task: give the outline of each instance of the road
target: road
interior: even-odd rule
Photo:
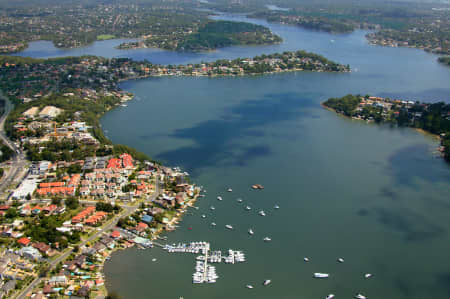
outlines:
[[[0,194],[2,194],[10,184],[20,176],[22,170],[26,166],[27,162],[24,155],[18,147],[6,137],[4,129],[5,120],[13,108],[12,104],[7,97],[6,98],[0,90],[0,98],[3,98],[5,101],[5,110],[3,114],[0,118],[0,139],[9,147],[14,151],[14,155],[12,159],[12,163],[10,169],[0,181]]]
[[[120,218],[128,216],[135,212],[139,207],[138,203],[134,206],[128,206],[124,207],[124,211],[116,216],[111,220],[110,220],[106,226],[102,227],[103,228],[87,239],[76,245],[81,247],[94,240],[98,238],[103,234],[114,228]],[[26,295],[32,291],[42,280],[42,278],[38,277],[15,297],[19,299],[26,298]],[[72,249],[67,249],[63,254],[51,262],[50,263],[49,270],[52,270],[57,265],[64,260],[72,253]],[[153,195],[148,200],[154,200],[160,193],[159,179],[157,179],[155,183],[155,191]]]

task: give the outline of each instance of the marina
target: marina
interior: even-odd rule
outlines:
[[[241,263],[246,261],[245,254],[241,251],[229,249],[228,251],[228,255],[224,255],[221,250],[211,251],[210,243],[203,241],[201,242],[181,243],[169,245],[164,245],[163,249],[170,253],[186,253],[201,254],[196,257],[196,262],[195,271],[192,276],[193,282],[194,284],[209,283],[215,283],[219,277],[216,272],[216,267],[208,264],[221,263],[232,264]]]

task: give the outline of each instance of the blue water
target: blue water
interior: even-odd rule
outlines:
[[[352,73],[340,74],[298,72],[275,75],[231,78],[152,78],[121,83],[122,88],[137,95],[125,108],[121,107],[104,115],[102,124],[114,142],[128,144],[169,165],[179,165],[191,173],[195,182],[206,187],[208,196],[198,202],[199,211],[185,217],[178,230],[168,235],[170,242],[206,240],[216,249],[243,249],[249,261],[239,265],[217,265],[218,283],[211,285],[191,285],[191,276],[195,266],[194,256],[169,254],[157,249],[143,251],[131,250],[117,252],[105,266],[107,289],[118,291],[124,298],[288,298],[323,298],[331,292],[338,298],[349,298],[360,292],[371,298],[450,298],[450,257],[448,253],[450,222],[450,167],[436,155],[437,140],[410,129],[398,129],[345,119],[321,107],[320,102],[330,97],[356,93],[429,101],[450,101],[450,69],[438,64],[434,55],[415,49],[378,47],[367,44],[364,31],[338,35],[309,31],[297,27],[269,24],[260,20],[248,20],[241,16],[219,16],[224,19],[251,21],[268,26],[285,40],[279,45],[256,47],[232,47],[205,53],[180,53],[149,49],[123,52],[110,48],[119,41],[99,42],[90,47],[57,53],[48,43],[37,56],[96,54],[111,57],[124,56],[166,64],[192,63],[220,58],[252,57],[259,54],[301,49],[316,52],[352,67]],[[312,272],[328,272],[332,276],[326,280],[313,280]],[[254,209],[249,213],[235,201],[238,196]],[[265,189],[259,192],[249,189],[255,183],[263,184]],[[261,286],[263,279],[270,279],[274,282],[268,287]],[[266,210],[266,218],[256,214],[259,209]],[[266,244],[261,240],[267,235],[274,241]],[[364,273],[374,273],[373,279],[364,279]],[[254,237],[246,234],[250,226],[255,232]],[[345,264],[336,263],[338,257],[345,257]],[[224,224],[233,224],[234,230],[226,230]],[[36,43],[32,44],[27,53],[34,53]],[[254,284],[255,290],[246,289],[245,284]],[[215,199],[219,194],[225,199],[221,203]],[[308,256],[312,262],[304,263],[303,256]],[[273,210],[274,204],[279,204],[281,209]],[[232,193],[225,192],[228,187],[234,188]],[[208,224],[217,222],[216,229]]]

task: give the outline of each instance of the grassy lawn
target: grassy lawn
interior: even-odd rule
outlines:
[[[114,35],[106,34],[102,35],[98,35],[97,37],[97,40],[107,40],[117,38]]]

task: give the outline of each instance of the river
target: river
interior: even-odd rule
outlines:
[[[217,266],[219,281],[211,285],[192,285],[191,278],[195,264],[195,256],[188,254],[169,254],[159,249],[122,251],[115,253],[105,267],[107,289],[116,291],[125,298],[299,298],[323,298],[330,293],[336,294],[336,298],[349,298],[360,292],[371,298],[450,298],[450,256],[448,252],[450,221],[450,167],[434,153],[438,144],[434,138],[409,129],[390,128],[346,119],[322,108],[319,103],[327,98],[357,93],[427,101],[450,101],[450,69],[438,64],[434,55],[416,49],[370,46],[364,38],[365,31],[336,35],[305,30],[298,27],[272,24],[239,16],[219,16],[223,19],[250,21],[268,26],[285,40],[279,45],[256,47],[232,47],[205,53],[180,53],[149,49],[121,52],[111,47],[119,41],[98,42],[89,47],[56,54],[52,45],[45,42],[32,43],[21,55],[33,55],[36,46],[42,47],[37,57],[92,54],[114,57],[145,58],[156,63],[173,64],[209,61],[219,58],[251,57],[258,54],[301,49],[320,53],[337,62],[350,64],[353,73],[337,74],[301,72],[274,75],[232,78],[152,78],[121,83],[122,88],[135,94],[136,100],[105,115],[101,122],[111,140],[132,146],[169,165],[178,165],[192,174],[194,181],[208,190],[207,197],[198,201],[199,210],[185,217],[177,231],[167,234],[170,243],[185,241],[210,241],[214,249],[241,249],[247,254],[247,263]],[[330,272],[330,278],[321,281],[311,277],[314,272]],[[264,185],[264,191],[251,191],[250,186],[256,183]],[[272,285],[262,287],[263,279],[272,279]],[[258,216],[259,209],[265,209],[267,216]],[[246,233],[250,227],[256,232],[252,237]],[[271,237],[273,242],[262,242],[265,236]],[[365,279],[364,273],[373,273],[373,278]],[[254,290],[245,289],[246,284],[255,285]],[[231,224],[235,229],[226,230],[224,224]],[[244,211],[244,205],[252,206],[252,211]],[[336,262],[339,257],[345,258],[344,264]],[[220,202],[215,199],[219,194],[225,199]],[[303,262],[303,257],[310,257],[310,263]],[[239,196],[245,201],[240,204],[236,200]],[[272,209],[275,204],[280,206],[279,210]],[[234,192],[225,192],[229,186]]]

